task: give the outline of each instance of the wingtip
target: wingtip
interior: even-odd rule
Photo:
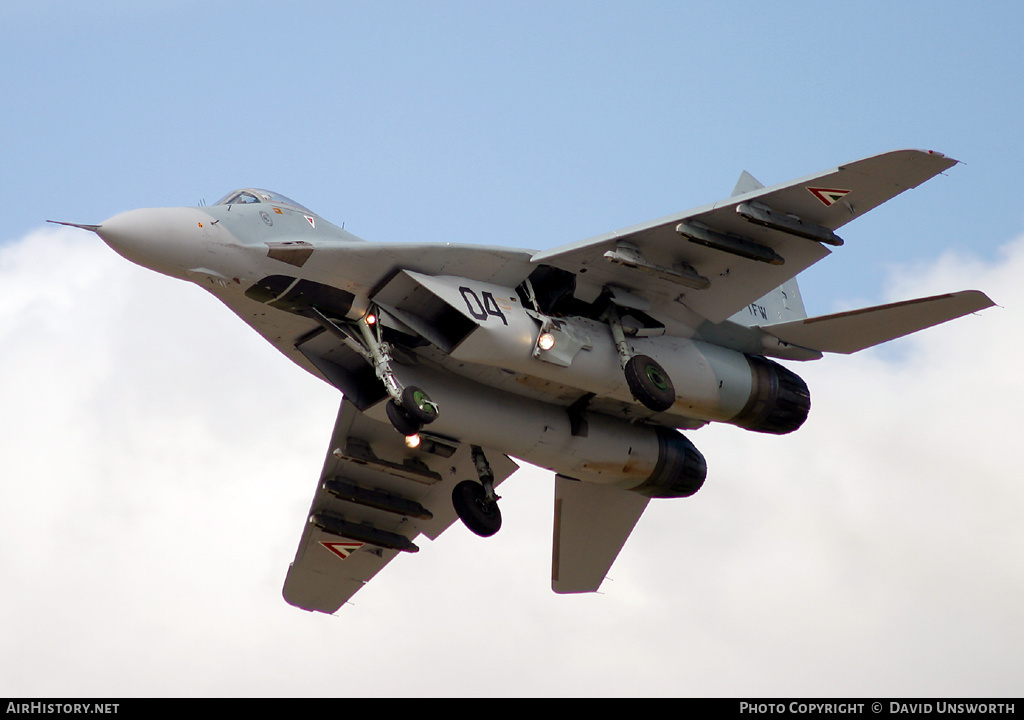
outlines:
[[[946,166],[951,167],[958,164],[964,164],[960,161],[943,153],[937,151],[925,149],[918,149],[913,151],[915,152],[942,160],[949,165]]]

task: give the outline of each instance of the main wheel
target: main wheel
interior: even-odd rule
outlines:
[[[454,488],[452,494],[452,500],[454,508],[462,521],[472,532],[482,537],[489,537],[495,534],[501,527],[501,514],[496,501],[487,499],[483,486],[477,482],[469,480],[458,483]]]
[[[413,418],[395,403],[394,400],[389,400],[386,406],[386,414],[395,429],[401,434],[405,436],[413,435],[419,432],[422,428],[422,424]]]
[[[402,409],[412,418],[422,424],[432,423],[438,416],[437,407],[423,390],[415,386],[408,386],[402,392]]]
[[[636,355],[629,360],[624,369],[627,383],[634,398],[651,410],[662,412],[670,408],[675,401],[676,397],[674,387],[666,372],[658,363],[648,356],[644,355]]]

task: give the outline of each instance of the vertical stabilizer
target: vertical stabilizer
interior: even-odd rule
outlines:
[[[784,316],[792,320],[805,319],[807,316],[798,285],[797,278],[794,277],[782,285],[778,290],[782,296],[784,311]]]
[[[737,196],[766,187],[749,173],[743,170],[732,192],[732,196]]]
[[[777,318],[777,322],[783,322],[803,319],[807,317],[796,278],[792,278],[751,306],[750,315],[761,313]],[[761,189],[766,187],[748,172],[743,170],[732,192],[733,197]],[[750,317],[743,317],[747,324],[756,324],[756,318]],[[740,313],[745,316],[748,313]]]
[[[733,322],[749,327],[804,320],[807,316],[796,278],[792,278],[738,312],[729,319]]]

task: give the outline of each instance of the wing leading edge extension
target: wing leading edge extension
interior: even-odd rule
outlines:
[[[749,191],[711,205],[535,254],[531,260],[577,274],[577,297],[591,301],[607,285],[619,286],[650,298],[679,302],[714,323],[722,322],[830,253],[826,245],[842,244],[833,231],[902,192],[920,184],[958,162],[935,152],[900,150],[871,157],[795,181]]]
[[[285,581],[283,595],[288,603],[307,610],[334,613],[400,552],[417,552],[414,541],[420,533],[434,540],[458,518],[451,502],[451,490],[457,482],[477,477],[469,445],[424,435],[420,451],[414,454],[390,425],[368,418],[343,399],[307,523]],[[489,451],[487,455],[497,486],[517,468],[516,463],[503,454]]]

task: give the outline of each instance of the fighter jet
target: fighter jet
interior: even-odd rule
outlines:
[[[767,189],[745,172],[728,200],[545,251],[449,243],[368,243],[282,195],[260,189],[236,190],[211,206],[129,210],[94,226],[69,223],[97,233],[115,251],[136,264],[204,287],[293,362],[341,392],[340,408],[304,530],[284,584],[284,599],[299,608],[333,614],[399,553],[416,553],[419,535],[434,540],[458,518],[476,535],[492,536],[502,525],[496,489],[518,467],[513,457],[555,472],[552,589],[559,594],[596,591],[651,498],[689,498],[705,483],[707,463],[684,432],[718,421],[761,433],[787,434],[802,426],[810,409],[809,389],[797,374],[775,361],[811,361],[830,353],[852,353],[991,306],[985,294],[969,290],[808,319],[795,276],[844,244],[835,231],[867,211],[957,164],[936,152],[901,150],[871,157]]]

